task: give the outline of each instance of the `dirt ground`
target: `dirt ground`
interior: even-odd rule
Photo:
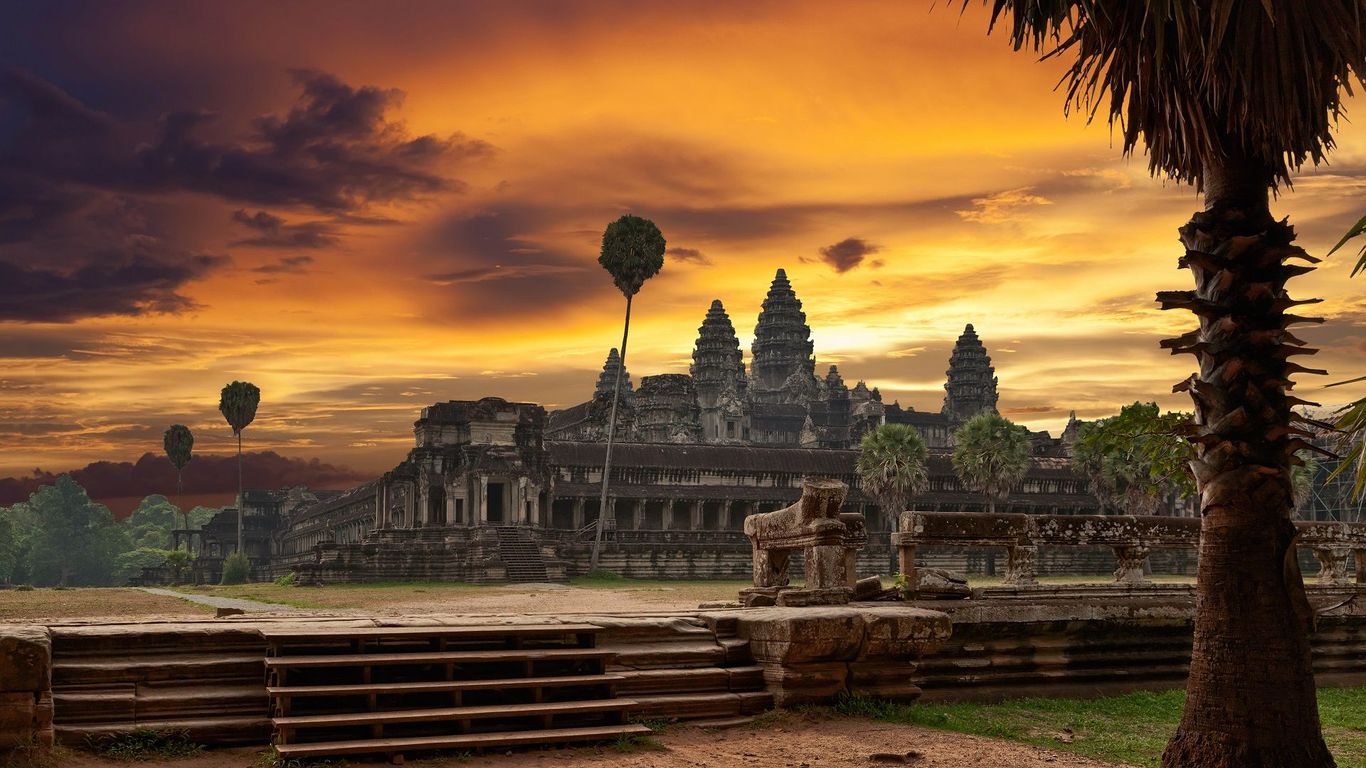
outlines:
[[[638,747],[631,751],[621,751],[612,746],[515,752],[503,754],[407,760],[407,765],[431,768],[454,768],[475,765],[490,768],[544,768],[549,765],[570,768],[725,768],[843,768],[906,765],[922,768],[1095,768],[1114,765],[1067,754],[996,740],[910,726],[886,724],[857,719],[817,719],[789,714],[758,720],[755,725],[728,730],[710,731],[684,726],[669,728],[654,739],[662,749]],[[165,763],[180,768],[248,768],[267,765],[259,750],[217,750],[195,758]],[[110,768],[127,765],[78,753],[62,755],[61,766],[73,768]],[[355,762],[346,765],[381,767],[385,762]]]
[[[153,595],[135,589],[117,588],[79,588],[62,590],[48,589],[19,590],[11,589],[0,591],[0,622],[44,623],[50,621],[94,617],[151,617],[204,618],[213,616],[214,610],[206,606],[198,606],[176,598]]]

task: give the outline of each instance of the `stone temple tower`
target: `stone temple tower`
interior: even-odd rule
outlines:
[[[951,355],[945,388],[946,395],[941,412],[954,424],[961,423],[982,412],[995,412],[998,399],[997,380],[986,349],[978,337],[973,326],[969,323],[958,339]]]
[[[610,401],[615,382],[616,371],[622,369],[621,390],[622,399],[628,401],[632,398],[633,392],[629,372],[623,369],[620,354],[616,348],[611,348],[597,382],[595,390],[595,396],[604,396]]]
[[[708,442],[740,442],[747,439],[749,430],[749,412],[747,396],[747,381],[743,356],[734,327],[720,300],[713,301],[700,327],[693,353],[693,361],[690,370],[695,385],[703,430],[703,439]]]
[[[795,294],[784,270],[780,268],[776,273],[759,315],[752,347],[752,378],[756,399],[769,399],[765,394],[778,392],[792,374],[801,374],[814,380],[814,349],[802,304]]]

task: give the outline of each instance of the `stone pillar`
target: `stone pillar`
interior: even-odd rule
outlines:
[[[912,544],[901,544],[897,546],[898,564],[898,571],[903,577],[906,591],[913,593],[918,589],[918,575],[916,570],[915,559],[916,547]]]
[[[1035,572],[1035,564],[1037,556],[1037,547],[1032,545],[1021,545],[1008,547],[1008,555],[1007,572],[1003,582],[1009,586],[1034,586],[1038,584]]]
[[[54,746],[53,715],[53,702],[51,689],[52,661],[50,634],[46,627],[35,625],[0,625],[0,758],[12,750],[35,750],[34,758],[44,755]],[[33,761],[35,765],[47,764],[45,759]]]
[[[428,482],[420,476],[415,483],[415,509],[412,517],[413,527],[418,528],[428,526],[430,514],[430,488]]]
[[[516,489],[513,494],[514,500],[514,509],[510,517],[510,522],[517,524],[530,524],[527,514],[526,496],[527,490],[527,478],[523,477],[519,477],[516,485]]]
[[[384,519],[386,506],[385,499],[385,484],[381,481],[376,484],[375,495],[374,529],[378,530],[386,525]]]
[[[416,483],[411,483],[408,491],[405,495],[405,513],[404,518],[409,528],[416,527],[415,520],[416,522],[415,511]]]
[[[479,475],[479,482],[477,491],[479,504],[478,525],[486,525],[488,521],[488,512],[487,497],[488,479],[488,475]]]
[[[572,523],[573,529],[578,530],[584,528],[586,525],[585,499],[581,497],[573,499]]]
[[[1313,553],[1320,566],[1320,571],[1318,577],[1318,584],[1328,586],[1345,586],[1350,583],[1347,574],[1346,563],[1350,550],[1347,546],[1324,546],[1313,548]]]
[[[550,521],[547,519],[543,519],[540,502],[541,496],[541,489],[533,484],[530,488],[531,495],[530,499],[531,503],[531,520],[533,525],[542,526],[548,526]],[[553,507],[553,500],[551,504]]]
[[[664,502],[661,518],[661,527],[665,530],[670,530],[674,529],[674,515],[675,501],[669,500]]]
[[[456,519],[456,495],[454,486],[448,483],[443,485],[445,493],[445,524],[448,526],[454,525],[458,522]]]
[[[1360,584],[1366,584],[1366,548],[1358,548],[1353,550],[1353,554],[1355,562],[1356,583]]]
[[[1117,565],[1115,573],[1115,582],[1123,584],[1147,584],[1148,580],[1144,572],[1144,566],[1150,554],[1150,548],[1142,545],[1125,545],[1113,547]]]
[[[692,530],[704,530],[704,515],[703,511],[705,502],[701,500],[694,500],[690,509],[691,516],[691,526]]]
[[[643,499],[637,499],[632,502],[632,530],[644,530],[644,519],[645,507],[647,502]]]

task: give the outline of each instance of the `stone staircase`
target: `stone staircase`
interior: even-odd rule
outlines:
[[[627,713],[639,720],[685,721],[700,727],[727,727],[749,723],[754,715],[773,708],[773,696],[766,690],[762,668],[753,662],[747,641],[736,637],[734,618],[709,627],[695,620],[656,618],[595,618],[594,623],[607,625],[599,647],[616,652],[607,671],[621,678],[616,690],[635,701]]]
[[[548,582],[548,578],[546,564],[538,542],[530,529],[516,526],[499,526],[497,530],[499,553],[506,569],[507,580],[512,583],[535,582]]]
[[[78,745],[140,729],[185,733],[193,741],[217,744],[261,744],[270,733],[263,679],[264,642],[255,630],[178,628],[152,629],[138,635],[134,643],[126,636],[93,629],[53,629],[53,678],[54,728],[59,742]]]
[[[472,751],[490,748],[607,740],[650,732],[647,727],[626,722],[627,711],[638,702],[615,697],[619,676],[604,673],[612,652],[595,647],[600,628],[587,624],[544,624],[425,627],[287,628],[261,630],[267,644],[266,668],[276,752],[284,759],[370,754],[401,763],[405,754],[442,750]]]

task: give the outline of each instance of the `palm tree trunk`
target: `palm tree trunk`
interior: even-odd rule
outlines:
[[[239,430],[236,435],[237,439],[237,458],[238,478],[237,517],[237,553],[243,553],[243,520],[244,514],[242,468],[242,454],[241,435]]]
[[[612,461],[612,456],[622,375],[625,369],[630,317],[633,297],[628,295],[626,299],[626,308],[622,342],[620,352],[620,365],[616,372],[613,390],[613,397],[610,410],[600,501],[595,528],[595,535],[590,562],[590,572],[598,569],[604,523],[604,518],[608,512],[609,489]]]
[[[1309,267],[1284,264],[1291,257],[1313,260],[1292,244],[1293,228],[1271,219],[1267,197],[1269,176],[1253,167],[1230,165],[1207,175],[1206,208],[1179,231],[1187,253],[1180,263],[1194,272],[1197,290],[1158,294],[1164,309],[1187,308],[1199,315],[1200,329],[1162,345],[1198,356],[1200,373],[1176,388],[1189,390],[1195,404],[1193,469],[1200,492],[1201,532],[1193,651],[1183,718],[1163,757],[1164,768],[1322,768],[1335,765],[1321,735],[1309,643],[1313,617],[1295,557],[1291,463],[1293,451],[1304,446],[1292,424],[1292,406],[1300,401],[1287,395],[1289,376],[1304,369],[1286,360],[1293,354],[1311,354],[1283,328],[1301,320],[1284,312],[1295,303],[1286,298],[1284,282]]]
[[[183,522],[183,529],[188,530],[188,512],[183,509],[181,497],[183,492],[183,470],[178,468],[177,473],[177,489],[176,504],[182,514]],[[190,551],[190,544],[187,537],[186,544],[186,552]]]

